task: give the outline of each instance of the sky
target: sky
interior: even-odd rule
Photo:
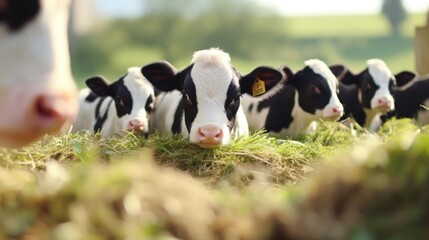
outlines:
[[[361,14],[376,13],[380,12],[382,0],[259,0],[262,4],[274,6],[282,15],[287,16],[325,15],[338,15]],[[140,15],[142,7],[142,0],[96,0],[96,5],[102,15],[117,17],[127,17],[134,18]],[[403,3],[406,9],[411,12],[427,12],[429,8],[429,0],[403,0]]]

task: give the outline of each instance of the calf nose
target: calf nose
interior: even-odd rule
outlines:
[[[338,106],[336,106],[332,108],[332,111],[333,115],[337,116],[341,116],[343,112],[343,108]]]
[[[198,129],[198,133],[199,141],[200,139],[199,145],[206,148],[215,147],[220,145],[223,136],[223,132],[222,129],[216,126],[212,125],[204,125],[206,126],[202,126]]]
[[[130,131],[143,132],[145,128],[145,123],[142,121],[138,119],[134,119],[130,121],[128,125],[128,129],[126,130]]]
[[[380,97],[377,102],[379,107],[390,107],[392,103],[389,98],[385,97]]]
[[[53,132],[57,130],[67,121],[71,122],[75,118],[77,111],[77,99],[70,99],[70,97],[60,96],[44,95],[40,95],[35,98],[33,108],[32,114],[33,114],[39,127],[49,133]]]

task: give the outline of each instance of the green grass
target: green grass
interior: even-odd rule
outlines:
[[[230,145],[216,149],[202,149],[177,136],[152,135],[147,139],[130,135],[120,138],[105,139],[85,132],[45,138],[26,148],[13,150],[0,149],[0,239],[26,239],[30,237],[38,239],[169,239],[173,238],[192,239],[318,239],[378,239],[382,238],[419,239],[427,237],[427,208],[429,180],[429,131],[427,127],[417,127],[411,120],[391,120],[375,134],[355,126],[349,128],[337,123],[321,123],[316,132],[287,139],[273,138],[262,132],[235,140]]]

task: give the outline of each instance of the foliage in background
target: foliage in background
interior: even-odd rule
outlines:
[[[400,34],[400,27],[407,17],[407,14],[402,2],[402,0],[383,0],[382,9],[382,13],[388,21],[391,29],[391,34],[395,36],[399,34]]]
[[[180,69],[189,64],[194,51],[211,47],[220,47],[231,54],[232,62],[241,72],[249,72],[259,65],[266,65],[276,67],[283,64],[288,64],[296,71],[303,66],[304,61],[311,58],[320,58],[329,64],[344,63],[354,70],[359,71],[364,68],[367,59],[376,57],[384,59],[394,72],[414,69],[414,53],[413,44],[414,28],[425,21],[423,14],[410,15],[403,24],[399,35],[391,37],[389,33],[389,25],[381,15],[341,16],[284,17],[274,14],[275,10],[260,6],[252,1],[236,0],[208,1],[185,0],[165,3],[166,1],[149,1],[150,5],[145,5],[146,14],[136,19],[117,19],[107,22],[92,30],[89,35],[71,37],[71,52],[73,72],[81,88],[86,78],[100,74],[114,80],[123,74],[129,66],[140,66],[159,60],[167,60]]]

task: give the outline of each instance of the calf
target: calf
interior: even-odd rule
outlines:
[[[181,71],[177,71],[173,66],[166,62],[159,62],[147,65],[142,68],[143,75],[157,88],[163,91],[170,91],[160,95],[155,106],[155,128],[162,132],[166,132],[171,134],[180,133],[192,142],[204,148],[211,148],[230,143],[231,136],[248,135],[248,124],[240,104],[241,94],[246,93],[253,93],[260,96],[275,86],[283,77],[280,71],[266,67],[258,67],[247,75],[241,76],[231,64],[229,55],[221,50],[213,48],[195,52],[191,64]]]
[[[417,124],[421,125],[425,125],[429,123],[429,111],[422,106],[429,106],[429,75],[417,77],[415,73],[407,71],[404,71],[394,75],[397,81],[397,87],[394,91],[393,95],[395,102],[395,109],[383,116],[382,120],[385,121],[393,117],[399,118],[412,118],[416,120]]]
[[[395,78],[385,63],[379,59],[371,59],[367,61],[367,68],[358,74],[353,73],[343,65],[333,65],[330,68],[340,81],[340,90],[339,97],[345,109],[345,113],[341,119],[344,120],[347,118],[353,118],[358,124],[371,130],[375,130],[381,125],[380,116],[394,109],[395,105],[393,95],[392,95],[396,82]]]
[[[264,129],[274,136],[294,135],[307,132],[315,129],[317,120],[322,119],[327,121],[331,121],[339,119],[343,113],[343,108],[337,96],[338,88],[338,82],[336,78],[324,62],[316,59],[305,61],[305,67],[301,70],[294,74],[290,68],[286,66],[280,67],[286,76],[287,80],[282,86],[281,90],[271,94],[271,97],[263,100],[246,96],[243,99],[243,105],[250,127],[257,130]]]
[[[80,109],[78,116],[73,126],[73,133],[85,129],[91,132],[100,132],[103,137],[107,137],[116,134],[123,135],[128,131],[132,131],[140,135],[144,135],[147,137],[149,128],[148,119],[149,115],[153,108],[154,98],[154,90],[151,84],[145,79],[141,73],[140,68],[134,67],[128,69],[128,73],[113,83],[100,76],[96,76],[85,80],[89,88],[83,89],[79,92]]]
[[[0,142],[0,146],[13,147],[20,147],[30,143],[47,133],[57,132],[65,122],[71,121],[75,116],[78,108],[77,97],[77,90],[71,72],[67,36],[67,23],[69,11],[69,0],[0,0]]]

